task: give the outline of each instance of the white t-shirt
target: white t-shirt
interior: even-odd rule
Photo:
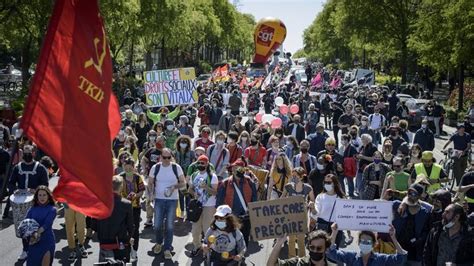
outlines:
[[[161,199],[178,200],[178,189],[175,189],[170,197],[165,197],[164,193],[167,188],[174,185],[178,184],[178,179],[175,175],[172,169],[172,164],[166,167],[163,165],[160,166],[160,169],[156,177],[154,176],[155,170],[157,163],[151,169],[149,173],[149,177],[155,180],[155,199]],[[178,165],[176,165],[178,177],[183,175],[183,169]]]
[[[205,183],[208,184],[207,181],[208,175],[206,171],[203,175],[200,173],[196,175],[192,181],[193,186],[198,200],[206,207],[210,207],[215,206],[216,202],[216,197],[217,196],[208,194],[205,190],[200,187],[201,183]],[[216,175],[217,174],[212,173],[211,175],[211,179],[210,183],[212,187],[212,185],[217,185],[218,183],[218,179]]]
[[[337,198],[337,194],[331,195],[326,194],[328,193],[319,193],[315,200],[315,205],[317,213],[318,218],[320,218],[328,222],[330,222],[331,212],[332,212],[334,204]],[[334,220],[334,214],[333,212],[333,218],[332,216],[331,220]]]

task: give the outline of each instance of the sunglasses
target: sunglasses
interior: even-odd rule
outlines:
[[[319,246],[309,245],[308,248],[310,251],[315,252],[324,251],[325,248],[323,246]]]
[[[162,159],[168,160],[171,159],[171,156],[162,156]]]

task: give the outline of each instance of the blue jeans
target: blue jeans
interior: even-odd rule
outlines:
[[[155,221],[154,225],[156,240],[156,244],[162,245],[163,241],[163,234],[164,236],[164,240],[163,250],[172,250],[173,234],[174,225],[174,221],[176,217],[177,200],[155,199]],[[165,236],[163,232],[163,224],[166,218],[165,228],[166,232]]]

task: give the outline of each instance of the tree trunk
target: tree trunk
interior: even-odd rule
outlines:
[[[31,64],[31,39],[29,39],[29,41],[23,46],[21,51],[22,57],[21,65],[22,79],[22,88],[24,89],[28,87],[28,82],[30,78],[30,74],[29,71]]]
[[[460,67],[459,80],[459,85],[458,104],[458,111],[460,111],[456,113],[458,120],[460,119],[459,114],[463,109],[464,88],[464,64],[461,63]]]
[[[165,49],[165,38],[163,37],[161,41],[161,56],[160,60],[161,58],[160,66],[161,64],[161,69],[165,69],[166,68],[166,64],[165,57],[166,56]]]
[[[400,60],[401,68],[401,82],[402,84],[406,84],[407,80],[408,60],[408,54],[407,41],[408,40],[404,39],[401,44],[402,44],[401,49],[401,56]]]
[[[146,70],[148,71],[152,69],[153,65],[151,53],[150,51],[147,51],[145,55],[145,60]]]
[[[134,53],[134,39],[132,36],[131,41],[131,42],[129,54],[129,70],[131,76],[134,71],[133,70]]]

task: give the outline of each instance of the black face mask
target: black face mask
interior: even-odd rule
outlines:
[[[303,153],[307,153],[308,152],[308,148],[301,148],[301,152]]]
[[[310,251],[309,253],[310,257],[311,260],[316,261],[321,261],[319,260],[323,259],[324,255],[324,253],[314,252]]]
[[[23,156],[23,160],[28,163],[29,163],[33,161],[33,155],[30,153],[24,153]]]
[[[206,168],[206,166],[202,165],[198,165],[197,168],[199,171],[204,171]]]
[[[243,178],[244,176],[244,172],[238,171],[236,171],[235,174],[238,178]]]
[[[251,140],[251,145],[254,146],[258,144],[258,141],[254,140]]]

